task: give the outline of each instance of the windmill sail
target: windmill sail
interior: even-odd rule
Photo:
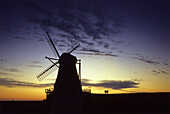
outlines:
[[[80,44],[79,44],[74,48],[68,53],[74,52],[73,51],[80,46]]]
[[[49,75],[58,68],[57,65],[58,62],[55,63],[46,69],[36,76],[39,81],[41,81]]]
[[[51,38],[48,32],[46,32],[47,36],[46,34],[45,37],[47,41],[53,52],[55,56],[60,58],[60,56]]]

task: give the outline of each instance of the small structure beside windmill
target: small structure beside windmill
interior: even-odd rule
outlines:
[[[81,102],[82,88],[80,80],[81,80],[81,75],[80,77],[81,71],[81,63],[80,59],[79,62],[76,57],[70,54],[76,49],[80,46],[78,45],[69,52],[68,53],[64,53],[60,56],[50,36],[48,32],[46,32],[47,34],[46,38],[48,42],[54,53],[59,59],[54,58],[44,57],[46,58],[52,62],[53,64],[38,75],[37,76],[38,80],[40,81],[42,80],[59,67],[58,74],[56,81],[54,85],[54,90],[50,89],[46,89],[46,92],[47,96],[50,96],[49,98],[47,97],[47,99],[50,103],[50,109],[51,113],[54,113],[58,111],[63,111],[61,112],[68,111],[77,111],[81,110]],[[78,75],[76,67],[77,60],[78,61],[79,67],[79,77]]]

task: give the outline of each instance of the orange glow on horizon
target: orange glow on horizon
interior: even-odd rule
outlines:
[[[0,86],[1,93],[0,94],[0,99],[1,101],[8,100],[27,100],[25,101],[29,100],[27,101],[34,100],[42,100],[46,98],[44,89],[40,88],[19,88],[17,87],[13,88],[9,88]]]

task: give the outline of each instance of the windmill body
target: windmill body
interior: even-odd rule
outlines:
[[[81,95],[81,85],[77,72],[76,68],[77,58],[74,56],[68,53],[63,53],[60,58],[59,61],[59,68],[58,75],[56,81],[54,85],[54,94],[57,96],[62,97],[66,96],[69,97],[73,97],[71,98],[75,97],[76,98]]]
[[[76,64],[77,60],[76,57],[68,53],[63,53],[65,54],[62,54],[59,60],[59,68],[58,75],[56,81],[54,85],[54,89],[53,93],[51,97],[52,97],[51,102],[51,111],[54,113],[59,111],[60,112],[80,112],[81,110],[81,100],[82,90],[81,85],[77,72],[76,68]],[[57,105],[57,109],[56,107]]]

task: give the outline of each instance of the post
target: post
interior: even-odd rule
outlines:
[[[81,60],[79,60],[79,77],[81,83]]]

